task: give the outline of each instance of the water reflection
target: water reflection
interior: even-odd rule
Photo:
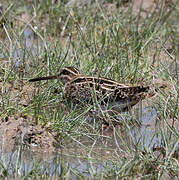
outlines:
[[[153,146],[157,145],[161,146],[162,140],[159,126],[156,125],[157,113],[154,109],[148,108],[144,108],[141,114],[141,116],[137,116],[141,122],[141,126],[136,126],[130,127],[126,126],[123,130],[121,127],[105,134],[101,135],[101,137],[95,138],[81,137],[79,140],[80,144],[76,142],[71,143],[63,148],[56,154],[50,154],[46,153],[42,154],[34,153],[28,150],[22,151],[16,150],[15,152],[5,153],[1,153],[1,159],[0,161],[8,167],[10,175],[12,173],[15,166],[18,170],[20,175],[23,176],[33,169],[37,164],[38,171],[47,176],[57,175],[58,177],[62,172],[62,165],[64,169],[64,165],[72,170],[70,173],[70,177],[73,179],[77,179],[75,175],[72,174],[73,170],[80,172],[85,177],[87,177],[95,171],[96,173],[103,171],[104,167],[113,168],[113,164],[109,162],[112,158],[117,164],[120,163],[117,159],[124,154],[127,149],[131,152],[137,148],[143,151],[150,151]],[[127,117],[125,113],[123,118]]]
[[[32,48],[34,40],[34,32],[31,30],[33,29],[27,28],[24,30],[24,34],[23,32],[24,36],[25,46],[27,49],[28,50],[30,50]]]
[[[145,149],[145,150],[149,151],[155,145],[160,145],[161,143],[161,137],[157,132],[156,126],[157,127],[156,121],[157,117],[157,113],[155,109],[144,108],[142,114],[143,115],[139,117],[140,122],[141,122],[141,128],[135,127],[129,132],[130,136],[138,147],[143,150]]]
[[[3,59],[9,59],[9,57],[12,58],[13,64],[14,62],[15,67],[18,67],[21,61],[25,59],[23,58],[26,56],[35,57],[39,52],[39,51],[43,49],[43,44],[39,38],[35,38],[35,34],[33,30],[29,27],[26,27],[23,32],[22,41],[19,41],[15,40],[9,43],[6,39],[6,41],[2,43],[2,47],[0,51],[0,58]],[[20,43],[23,43],[23,45],[21,44],[21,46],[19,49],[19,43]]]

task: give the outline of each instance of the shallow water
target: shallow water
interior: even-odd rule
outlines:
[[[7,60],[8,62],[11,58],[13,63],[17,68],[24,59],[24,57],[31,57],[27,59],[32,59],[30,58],[34,57],[40,53],[39,51],[43,50],[44,45],[40,39],[35,38],[35,35],[32,29],[28,27],[24,29],[22,36],[22,41],[16,41],[12,42],[12,46],[11,44],[10,46],[8,42],[4,42],[3,49],[3,51],[0,51],[0,58],[6,61]],[[19,44],[21,44],[21,48],[19,48]]]
[[[7,153],[0,151],[0,162],[8,168],[10,174],[13,174],[14,168],[18,169],[19,175],[23,176],[33,169],[35,165],[39,163],[38,167],[38,171],[42,172],[42,174],[49,176],[56,175],[60,175],[62,171],[61,167],[68,166],[72,170],[78,171],[86,177],[88,177],[93,171],[98,172],[102,171],[104,166],[108,166],[109,168],[113,168],[112,162],[111,164],[109,159],[112,159],[119,163],[116,158],[116,152],[119,156],[121,152],[121,156],[126,147],[132,150],[138,149],[149,152],[155,146],[161,146],[162,140],[160,133],[160,128],[156,128],[156,124],[157,114],[155,110],[144,107],[140,117],[137,115],[141,122],[141,126],[135,126],[124,131],[120,135],[116,135],[112,132],[114,136],[109,136],[105,135],[104,137],[109,137],[102,141],[89,143],[88,139],[85,137],[81,139],[80,143],[85,144],[85,148],[77,143],[75,142],[66,147],[62,148],[62,151],[55,154],[41,153],[35,153],[28,150],[21,150],[17,148],[17,151]],[[72,172],[69,176],[73,179],[76,179]],[[93,157],[93,150],[95,154]]]
[[[155,145],[160,145],[161,143],[161,137],[160,135],[156,136],[156,131],[155,127],[157,116],[157,111],[156,113],[155,109],[150,109],[144,108],[141,117],[139,117],[140,122],[142,123],[140,128],[137,127],[133,128],[133,130],[129,132],[130,135],[133,139],[136,144],[139,144],[140,149],[144,150],[144,149],[148,151]]]

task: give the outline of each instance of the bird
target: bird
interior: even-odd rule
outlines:
[[[80,74],[79,70],[77,68],[73,67],[66,67],[62,68],[59,74],[50,76],[42,77],[33,78],[28,81],[30,82],[34,82],[44,80],[46,80],[59,79],[64,86],[67,82],[68,82],[74,77]]]
[[[162,86],[156,88],[152,86],[136,85],[126,85],[110,79],[103,77],[96,77],[80,74],[80,71],[74,67],[66,67],[62,68],[59,74],[51,76],[34,78],[29,80],[31,82],[54,79],[59,79],[62,83],[64,87],[64,91],[63,95],[67,100],[68,102],[72,102],[76,105],[82,104],[82,106],[85,104],[89,104],[93,105],[96,101],[104,110],[108,106],[112,110],[118,112],[122,112],[127,111],[137,104],[139,102],[145,99],[145,98],[154,96],[158,89],[166,86]]]

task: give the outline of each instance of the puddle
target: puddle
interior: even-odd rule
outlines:
[[[37,171],[45,176],[55,176],[53,175],[60,176],[61,173],[62,175],[62,171],[65,171],[65,166],[72,170],[74,169],[75,170],[80,172],[85,177],[87,177],[94,172],[101,172],[104,166],[96,161],[90,160],[89,161],[82,158],[77,158],[65,156],[58,155],[38,154],[33,153],[29,151],[24,151],[26,152],[21,153],[21,157],[19,157],[19,153],[17,150],[16,152],[3,154],[0,151],[0,162],[4,165],[5,169],[8,168],[9,177],[11,174],[12,176],[14,171],[18,172],[19,176],[24,176],[30,172],[34,167],[36,172]],[[69,174],[70,179],[78,179],[71,171],[70,176]],[[110,164],[110,167],[112,167],[112,164]]]
[[[40,54],[40,51],[43,50],[43,45],[42,41],[38,38],[35,38],[35,34],[31,28],[28,27],[24,29],[22,36],[22,41],[18,41],[10,42],[10,44],[7,40],[2,43],[4,44],[1,44],[3,51],[1,49],[0,54],[0,59],[6,60],[9,61],[9,57],[11,58],[15,66],[18,67],[22,60],[24,60],[24,58],[25,56],[30,57],[34,57],[39,54]],[[24,48],[19,48],[19,43],[23,43],[23,45],[21,44],[20,46]]]
[[[30,50],[32,48],[34,40],[34,33],[30,28],[26,28],[24,31],[23,35],[24,34],[25,47],[26,45],[27,50]]]
[[[133,128],[132,131],[129,132],[130,137],[132,138],[135,143],[141,150],[145,150],[149,151],[150,149],[156,145],[161,145],[162,140],[160,135],[156,135],[157,133],[157,129],[154,128],[157,126],[156,122],[157,116],[157,112],[153,109],[144,108],[141,117],[139,117],[139,121],[142,122],[141,126],[140,128],[136,127]]]
[[[44,153],[35,153],[29,150],[22,150],[20,154],[19,148],[13,152],[0,152],[0,162],[8,168],[10,174],[12,174],[15,166],[21,176],[26,174],[34,168],[34,166],[38,163],[38,171],[45,175],[49,176],[54,175],[60,175],[64,166],[69,168],[73,171],[74,170],[79,172],[85,176],[83,177],[88,177],[93,171],[98,172],[102,172],[104,167],[112,168],[112,164],[111,159],[117,163],[121,163],[117,161],[118,157],[125,156],[125,148],[129,148],[133,153],[137,148],[143,151],[148,152],[155,146],[160,146],[162,142],[161,131],[160,127],[156,125],[157,113],[155,109],[143,108],[142,114],[138,117],[141,122],[141,126],[136,126],[132,128],[128,128],[121,131],[121,135],[116,128],[116,134],[112,130],[101,136],[103,138],[95,138],[91,139],[88,137],[82,137],[79,139],[79,143],[75,142],[71,143],[63,148],[57,153],[52,154]],[[71,178],[76,179],[76,176],[73,177],[73,173],[69,173]]]

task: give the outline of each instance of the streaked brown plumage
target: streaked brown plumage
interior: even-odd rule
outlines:
[[[155,88],[148,86],[136,85],[138,86],[130,86],[119,83],[116,81],[107,78],[86,76],[79,73],[79,72],[76,68],[72,67],[64,67],[58,75],[31,79],[29,81],[31,82],[43,80],[54,79],[58,79],[63,83],[64,87],[64,97],[68,100],[73,102],[76,104],[90,103],[91,104],[96,100],[102,106],[111,106],[114,110],[119,112],[127,110],[131,107],[135,105],[140,101],[146,98],[146,97],[150,97],[154,95],[156,90]]]

